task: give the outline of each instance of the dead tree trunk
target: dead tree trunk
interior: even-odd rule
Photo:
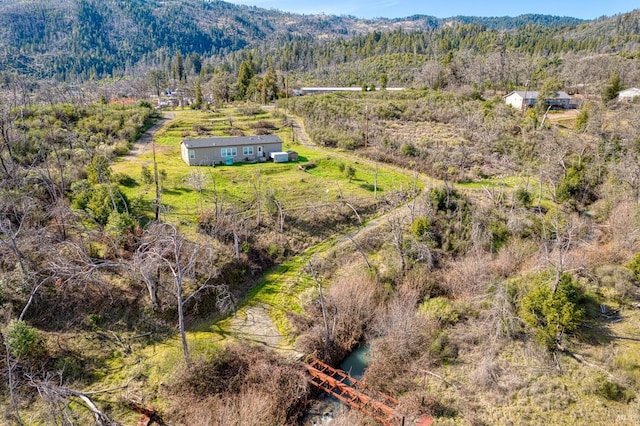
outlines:
[[[17,398],[15,391],[17,386],[15,380],[14,371],[16,364],[12,358],[9,349],[9,347],[5,344],[5,359],[7,371],[8,379],[8,390],[11,403],[14,413],[16,422],[21,426],[25,425],[24,424],[20,415],[19,408]],[[4,337],[0,332],[0,339],[4,342]]]
[[[328,320],[327,312],[324,300],[322,286],[320,282],[317,277],[315,270],[311,261],[309,261],[309,266],[312,276],[318,287],[319,293],[319,298],[322,312],[325,331],[325,355],[330,347],[331,339],[331,335]]]

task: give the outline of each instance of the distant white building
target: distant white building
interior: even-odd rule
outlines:
[[[634,100],[635,98],[640,97],[640,89],[638,88],[631,88],[620,91],[618,95],[618,101],[630,102]]]
[[[539,99],[539,91],[513,91],[504,97],[505,103],[521,110],[525,107],[531,107],[538,103]],[[551,97],[543,100],[544,105],[562,109],[569,109],[571,104],[571,98],[565,91],[556,91],[556,97]]]
[[[362,87],[301,87],[298,91],[294,90],[294,95],[299,96],[299,95],[308,94],[332,93],[337,92],[363,92]],[[392,88],[387,88],[384,90],[391,91],[401,91],[405,88],[397,87]],[[382,90],[378,87],[376,87],[375,91]]]

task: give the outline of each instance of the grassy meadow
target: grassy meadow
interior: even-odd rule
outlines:
[[[255,185],[259,180],[262,191],[274,191],[281,197],[287,211],[303,208],[311,201],[315,203],[332,202],[339,198],[375,201],[375,197],[381,197],[390,192],[406,190],[416,185],[415,178],[389,167],[353,157],[345,153],[332,152],[304,146],[292,141],[291,128],[283,124],[283,117],[263,110],[255,111],[249,115],[240,108],[235,107],[212,112],[185,110],[175,111],[175,117],[155,134],[156,159],[162,185],[161,201],[164,208],[163,220],[177,222],[188,225],[196,220],[201,208],[205,210],[213,205],[215,194],[225,202],[249,205],[255,200]],[[295,150],[299,155],[299,162],[280,163],[236,164],[211,167],[190,167],[183,162],[180,155],[180,143],[183,138],[214,136],[249,135],[256,133],[253,126],[270,122],[274,131],[284,142],[283,150]],[[142,179],[142,168],[147,167],[153,172],[153,151],[150,145],[144,147],[141,155],[120,157],[112,166],[112,172],[125,174],[132,178],[122,189],[129,199],[141,198],[151,203],[155,197],[154,184],[145,184]],[[189,183],[191,174],[203,175],[205,183],[201,196]],[[344,171],[348,166],[355,170],[350,179]],[[305,163],[306,171],[300,168]]]

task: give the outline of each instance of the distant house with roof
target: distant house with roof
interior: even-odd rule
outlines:
[[[513,91],[504,97],[505,103],[514,107],[514,108],[522,110],[524,108],[535,106],[539,101],[539,91]],[[543,100],[544,105],[560,109],[569,109],[571,106],[571,98],[565,91],[557,91],[555,97],[549,97]]]
[[[631,88],[620,91],[618,94],[618,101],[626,102],[630,102],[634,100],[635,98],[640,97],[640,89],[638,88]]]
[[[224,137],[215,137],[191,139],[184,139],[181,143],[181,155],[183,160],[190,166],[208,166],[218,164],[230,164],[236,162],[244,162],[265,161],[272,158],[272,153],[282,152],[282,141],[277,135],[262,135],[258,136]]]
[[[294,95],[299,96],[307,94],[322,94],[326,93],[349,92],[361,92],[363,91],[362,87],[330,87],[302,87],[298,90],[294,90]],[[405,89],[401,87],[389,87],[384,90],[391,91],[402,91]],[[380,90],[380,88],[376,87],[376,91]]]

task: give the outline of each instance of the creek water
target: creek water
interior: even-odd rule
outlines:
[[[340,368],[352,377],[358,380],[361,380],[365,371],[369,364],[371,359],[369,353],[370,346],[365,344],[358,347],[347,356],[340,365]]]
[[[317,399],[303,420],[304,426],[315,426],[330,425],[333,420],[334,414],[345,405],[336,398],[323,393]],[[338,367],[355,379],[361,380],[370,361],[369,350],[369,345],[364,344],[358,347],[349,354]]]

